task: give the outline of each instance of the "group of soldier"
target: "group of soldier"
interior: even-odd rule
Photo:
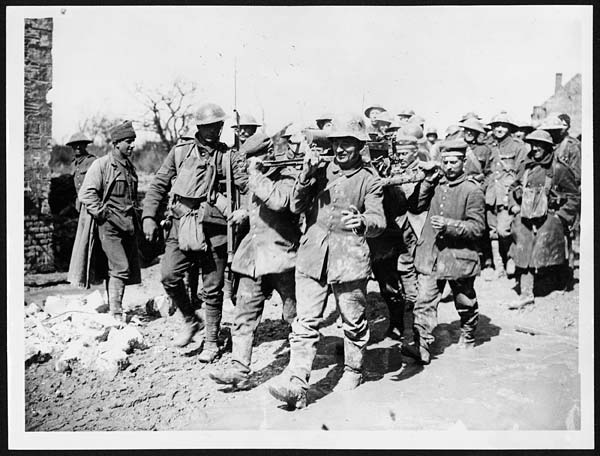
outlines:
[[[425,366],[431,362],[438,304],[448,284],[460,319],[460,348],[471,349],[477,344],[478,304],[473,282],[483,269],[485,279],[515,275],[520,293],[510,308],[518,309],[534,303],[534,279],[549,271],[562,277],[572,269],[573,240],[577,239],[580,197],[580,143],[568,135],[569,116],[550,116],[536,127],[517,124],[503,111],[486,124],[473,112],[466,115],[439,140],[436,129],[424,129],[425,120],[408,109],[393,117],[380,105],[368,107],[363,115],[322,116],[315,120],[317,128],[298,128],[293,123],[272,138],[259,130],[260,124],[249,114],[235,117],[236,146],[230,148],[220,140],[227,115],[220,106],[208,102],[197,109],[194,134],[183,138],[171,149],[152,180],[141,207],[137,198],[137,174],[130,159],[136,135],[131,122],[126,121],[111,130],[112,151],[97,160],[85,151],[90,140],[77,133],[69,143],[75,151],[75,180],[81,212],[69,275],[72,283],[83,286],[105,279],[110,312],[120,323],[128,322],[122,307],[125,285],[141,283],[139,245],[164,238],[165,249],[161,262],[161,279],[165,292],[183,316],[184,324],[172,343],[183,348],[204,327],[204,344],[198,359],[209,364],[220,356],[219,336],[225,288],[231,293],[235,308],[232,330],[232,362],[227,367],[211,371],[213,381],[243,389],[250,382],[253,339],[267,301],[275,290],[282,301],[282,318],[290,324],[290,365],[268,385],[271,395],[295,408],[305,407],[311,371],[320,336],[319,330],[329,295],[333,293],[343,332],[344,368],[335,390],[344,391],[358,387],[362,381],[365,352],[370,336],[366,313],[368,279],[375,278],[389,313],[388,337],[401,340],[401,351]]]

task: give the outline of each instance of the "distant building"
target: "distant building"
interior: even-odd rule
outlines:
[[[534,124],[546,117],[550,113],[555,112],[568,114],[571,118],[571,122],[570,135],[576,137],[581,133],[582,102],[581,89],[581,74],[579,73],[574,76],[564,85],[562,85],[562,73],[556,73],[555,78],[555,91],[553,95],[545,101],[542,105],[534,106],[531,118]]]

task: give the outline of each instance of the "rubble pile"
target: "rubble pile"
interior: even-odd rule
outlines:
[[[125,325],[106,313],[109,309],[98,290],[85,297],[73,297],[49,296],[42,307],[35,303],[25,305],[25,361],[26,365],[36,362],[44,362],[55,358],[55,371],[67,373],[74,369],[80,369],[100,371],[115,375],[128,366],[128,356],[133,350],[145,348],[143,335],[135,328],[134,323]]]

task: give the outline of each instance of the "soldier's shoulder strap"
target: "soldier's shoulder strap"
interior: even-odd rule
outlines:
[[[193,149],[195,143],[193,139],[185,140],[178,143],[174,146],[174,158],[177,170],[179,170],[183,162],[189,155]]]

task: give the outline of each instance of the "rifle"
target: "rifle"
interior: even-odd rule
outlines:
[[[295,158],[297,159],[277,160],[266,160],[262,161],[262,165],[266,168],[271,168],[294,167],[302,167],[304,159],[302,158]],[[320,155],[320,161],[326,162],[330,162],[334,159],[334,155]]]
[[[232,152],[231,149],[223,156],[223,165],[226,181],[226,188],[227,208],[230,215],[233,212],[234,208],[233,181],[231,161]],[[234,225],[227,219],[227,265],[229,270],[233,261],[234,249]],[[240,128],[239,122],[240,120],[237,108],[237,61],[234,59],[234,112],[238,134],[239,134]],[[234,142],[234,150],[239,153],[239,136],[236,134]]]

